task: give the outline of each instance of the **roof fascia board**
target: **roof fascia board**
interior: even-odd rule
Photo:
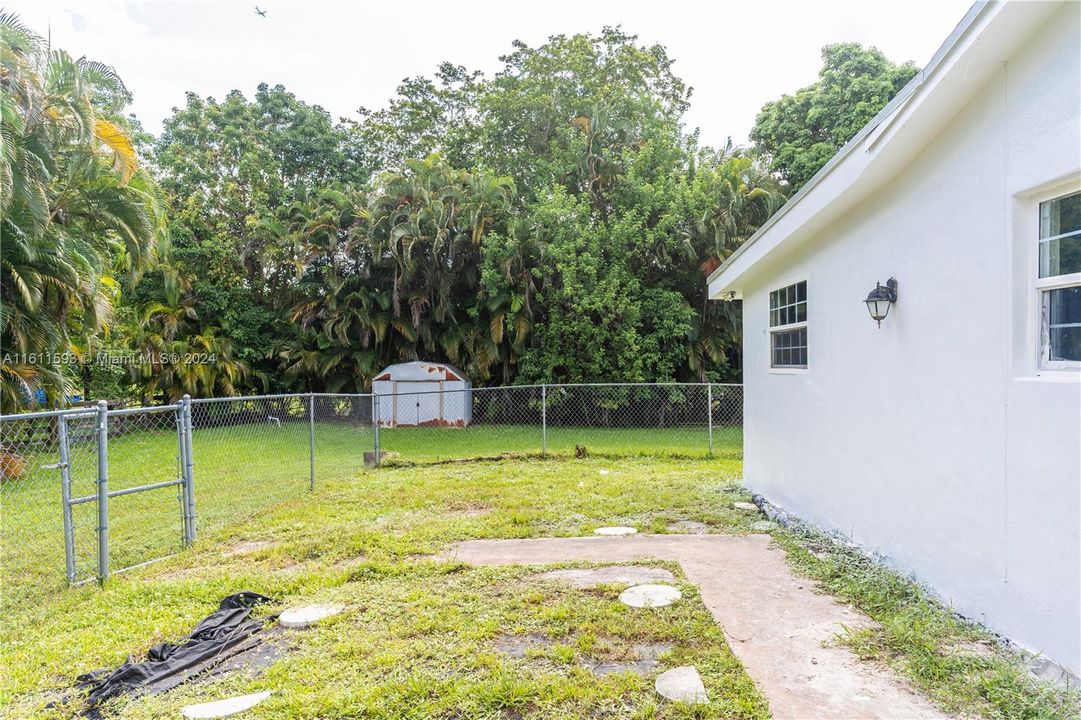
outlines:
[[[925,68],[773,217],[708,278],[710,298],[733,292],[739,295],[738,281],[771,250],[789,238],[807,238],[888,180],[937,133],[937,128],[960,109],[1006,59],[1000,48],[1014,49],[1032,29],[1058,8],[1055,3],[981,3],[974,5]]]

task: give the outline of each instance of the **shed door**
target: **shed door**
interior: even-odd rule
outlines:
[[[395,389],[396,425],[418,425],[441,420],[441,382],[420,382],[400,381],[395,383]]]

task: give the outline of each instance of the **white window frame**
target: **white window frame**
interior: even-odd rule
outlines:
[[[1040,206],[1044,203],[1075,194],[1077,190],[1064,190],[1060,188],[1057,192],[1042,195],[1036,199],[1033,210],[1035,218],[1034,271],[1035,308],[1038,315],[1036,321],[1037,334],[1036,343],[1038,371],[1073,371],[1081,369],[1081,361],[1051,360],[1050,355],[1050,318],[1049,303],[1052,290],[1076,287],[1081,287],[1081,272],[1052,276],[1040,279],[1040,249],[1043,244],[1061,238],[1076,235],[1076,231],[1040,239]]]
[[[810,302],[810,285],[806,278],[799,278],[768,291],[766,296],[767,312],[767,352],[769,371],[775,374],[807,374],[810,363],[810,334],[809,330]],[[773,292],[786,289],[800,284],[805,283],[805,298],[803,302],[806,306],[805,318],[803,321],[775,326],[770,325],[770,297]],[[773,338],[776,333],[801,329],[806,329],[807,342],[806,349],[807,362],[803,365],[787,365],[775,366],[773,360]]]

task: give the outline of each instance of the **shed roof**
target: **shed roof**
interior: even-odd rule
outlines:
[[[394,364],[383,369],[373,380],[378,381],[399,381],[428,382],[453,381],[470,382],[465,373],[453,366],[445,363],[437,363],[422,361],[411,362]]]

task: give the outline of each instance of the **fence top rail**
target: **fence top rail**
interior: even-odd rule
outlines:
[[[494,390],[533,387],[559,388],[564,387],[705,387],[709,386],[722,387],[740,387],[740,383],[680,382],[600,382],[598,383],[553,383],[529,385],[518,385],[500,386],[481,389],[490,389]]]
[[[191,400],[192,404],[224,403],[313,397],[370,398],[377,396],[466,393],[478,393],[534,389],[587,388],[653,388],[698,387],[738,388],[743,386],[739,383],[666,382],[653,383],[642,382],[601,382],[597,383],[554,383],[472,387],[460,389],[424,390],[389,393],[290,393],[197,398]],[[22,421],[63,416],[72,417],[90,416],[97,413],[97,408],[79,407],[3,415],[0,415],[0,422]],[[180,404],[169,405],[136,407],[108,410],[108,416],[117,416],[144,413],[176,411]]]
[[[383,397],[426,395],[448,395],[458,393],[467,393],[476,394],[535,389],[545,389],[549,392],[569,388],[659,388],[668,389],[691,388],[738,388],[743,386],[737,383],[682,383],[673,382],[669,383],[570,383],[496,386],[486,387],[473,387],[450,389],[422,390],[408,390],[392,392],[380,392],[372,394]]]
[[[79,407],[26,413],[20,413],[4,415],[0,415],[0,422],[9,422],[48,418],[53,418],[63,416],[70,418],[73,417],[88,417],[96,415],[98,411],[94,408]]]
[[[178,410],[181,406],[177,404],[172,405],[137,407],[109,410],[107,413],[108,417],[122,416],[140,414],[148,414],[173,411]]]
[[[229,402],[241,402],[261,400],[269,400],[295,398],[300,399],[308,397],[308,393],[285,393],[281,394],[259,395],[232,396],[205,398],[193,398],[190,403],[195,404],[222,403]]]

